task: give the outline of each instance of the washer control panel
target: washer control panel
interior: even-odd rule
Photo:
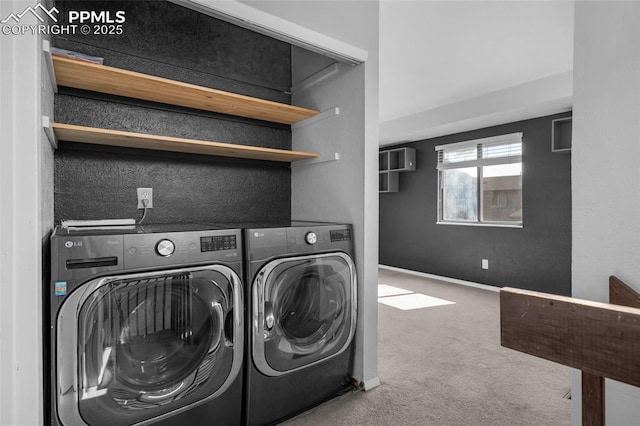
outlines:
[[[113,272],[128,269],[148,268],[221,262],[242,262],[243,245],[242,230],[237,228],[221,229],[217,228],[209,229],[202,226],[194,226],[194,230],[181,230],[162,232],[152,232],[157,229],[151,226],[146,230],[141,227],[121,232],[117,230],[67,230],[57,226],[51,237],[52,257],[52,276],[62,284],[66,280],[77,280],[100,273]],[[169,225],[170,229],[183,229],[178,225]],[[188,223],[186,229],[192,226]]]
[[[229,235],[220,235],[200,237],[200,248],[201,252],[205,252],[225,250],[233,250],[237,249],[237,239],[235,234],[231,234]]]
[[[127,269],[178,264],[186,264],[217,261],[237,261],[241,260],[242,247],[239,230],[221,230],[174,232],[163,233],[159,235],[155,233],[141,234],[132,234],[124,235],[124,265]]]

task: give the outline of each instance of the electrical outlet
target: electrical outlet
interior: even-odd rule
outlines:
[[[489,264],[488,259],[482,259],[482,269],[486,269],[485,270],[489,269]]]
[[[138,201],[137,208],[140,209],[144,209],[145,207],[143,200],[147,200],[146,203],[146,208],[153,208],[153,188],[137,188],[137,197]]]

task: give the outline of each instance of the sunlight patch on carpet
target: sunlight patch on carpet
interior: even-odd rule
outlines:
[[[378,285],[378,302],[398,309],[405,310],[419,309],[423,308],[455,304],[455,302],[450,301],[418,293],[414,293],[408,290],[383,284]]]
[[[378,287],[378,297],[383,297],[400,295],[405,294],[411,294],[412,292],[411,291],[396,287],[384,284],[379,284]]]

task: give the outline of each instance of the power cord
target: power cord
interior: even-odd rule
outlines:
[[[147,211],[148,201],[149,200],[145,198],[141,200],[141,201],[143,205],[143,213],[141,218],[139,219],[138,224],[142,224],[142,223],[146,217]]]

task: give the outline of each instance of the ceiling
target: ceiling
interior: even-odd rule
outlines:
[[[417,140],[559,112],[571,108],[573,49],[573,1],[564,0],[532,1],[513,0],[509,1],[427,1],[380,0],[380,145]]]

